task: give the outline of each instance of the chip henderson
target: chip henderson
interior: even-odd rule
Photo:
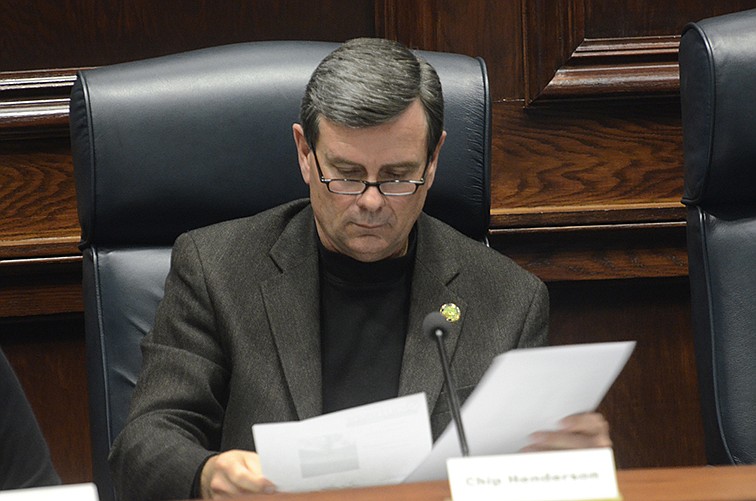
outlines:
[[[587,472],[585,473],[575,473],[553,474],[547,473],[543,475],[511,475],[504,477],[469,477],[465,480],[468,486],[478,486],[493,487],[501,485],[504,483],[514,484],[574,481],[594,481],[599,479],[599,472]]]

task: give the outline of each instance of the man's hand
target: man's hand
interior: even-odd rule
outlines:
[[[584,413],[568,416],[560,421],[560,429],[553,431],[540,431],[530,435],[531,444],[521,449],[522,452],[574,449],[608,447],[612,447],[612,442],[609,436],[609,424],[600,413]]]
[[[270,493],[275,492],[275,486],[262,475],[259,457],[256,453],[242,450],[231,450],[210,458],[205,464],[202,470],[200,480],[200,491],[203,499],[211,499],[227,497],[247,493]]]

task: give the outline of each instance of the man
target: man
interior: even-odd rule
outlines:
[[[546,344],[548,294],[542,282],[504,257],[421,212],[434,179],[444,138],[442,88],[432,67],[399,44],[385,40],[359,39],[346,43],[326,58],[313,73],[302,102],[301,123],[292,126],[301,174],[310,191],[310,199],[292,202],[258,215],[190,232],[177,238],[165,290],[153,330],[143,341],[144,362],[127,424],[114,445],[110,463],[119,495],[128,499],[210,497],[275,490],[262,473],[250,429],[253,423],[302,419],[352,406],[421,391],[427,394],[434,437],[438,436],[450,419],[442,392],[443,379],[432,341],[419,332],[423,316],[449,302],[460,306],[462,319],[453,325],[453,364],[461,400],[469,394],[496,355],[510,349]],[[561,430],[536,435],[530,449],[610,445],[606,423],[597,414],[571,416]]]

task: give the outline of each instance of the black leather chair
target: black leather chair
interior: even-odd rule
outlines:
[[[707,19],[686,26],[682,36],[679,55],[681,87],[685,174],[685,189],[683,201],[688,207],[688,241],[689,267],[696,354],[708,459],[709,463],[756,463],[756,9]]]
[[[251,215],[289,200],[307,196],[307,188],[300,176],[290,124],[298,121],[299,103],[314,66],[337,44],[314,42],[256,42],[212,48],[80,72],[72,92],[70,113],[72,146],[82,239],[86,336],[94,473],[102,499],[110,499],[112,491],[106,457],[112,443],[124,423],[141,363],[140,340],[150,330],[169,265],[171,245],[182,231],[224,220]],[[445,127],[448,132],[434,185],[425,210],[475,239],[485,239],[489,221],[490,105],[486,67],[482,60],[460,55],[421,52],[440,74],[446,103]]]

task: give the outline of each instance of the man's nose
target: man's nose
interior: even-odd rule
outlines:
[[[366,190],[362,194],[358,195],[358,199],[357,202],[360,207],[370,210],[377,210],[385,204],[385,197],[379,190],[378,186],[368,186]]]

